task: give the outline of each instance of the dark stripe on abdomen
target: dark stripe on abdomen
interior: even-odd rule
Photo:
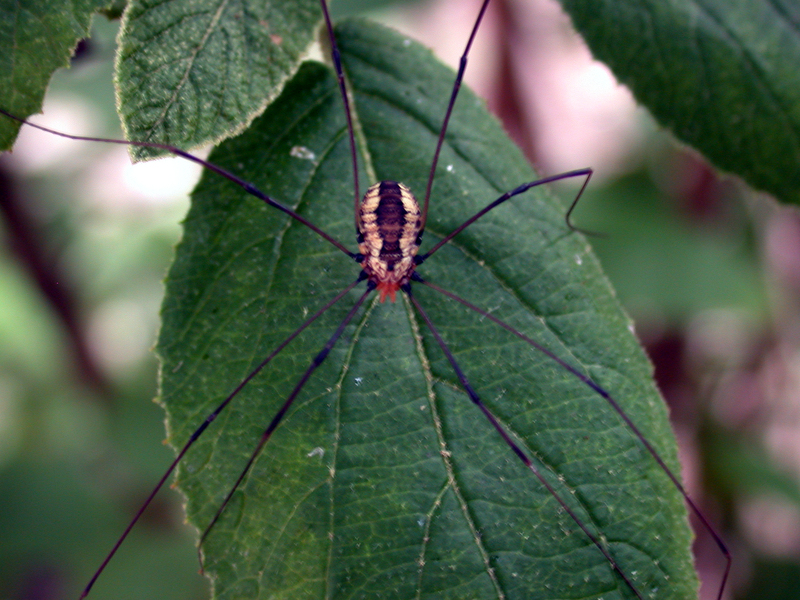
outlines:
[[[375,212],[377,220],[376,223],[378,227],[380,237],[388,243],[392,243],[396,244],[402,234],[402,230],[405,223],[407,212],[403,203],[402,197],[402,193],[397,183],[383,181],[380,185],[380,189],[379,194],[380,200]]]

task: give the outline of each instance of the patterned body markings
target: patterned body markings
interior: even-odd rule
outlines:
[[[363,258],[361,265],[370,280],[376,284],[382,303],[388,296],[393,303],[396,293],[402,285],[408,283],[415,266],[415,257],[419,249],[421,232],[421,212],[417,201],[409,189],[403,184],[390,181],[384,181],[373,185],[368,189],[360,205],[359,236],[358,234],[359,251]]]

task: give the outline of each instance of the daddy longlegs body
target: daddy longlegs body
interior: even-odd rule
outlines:
[[[557,207],[535,192],[544,183],[570,178],[588,184],[589,168],[537,180],[461,82],[469,51],[489,1],[485,0],[468,40],[454,85],[448,71],[420,60],[425,52],[400,36],[361,22],[348,22],[333,30],[324,0],[322,4],[335,74],[316,64],[305,64],[281,96],[245,135],[226,143],[206,163],[176,148],[143,142],[114,142],[167,150],[214,171],[200,183],[170,277],[158,352],[162,360],[162,399],[168,414],[169,439],[180,452],[84,590],[85,597],[129,531],[174,470],[187,499],[188,518],[201,532],[201,563],[214,582],[216,597],[307,597],[691,597],[694,583],[671,553],[688,544],[682,513],[668,506],[680,494],[707,528],[707,523],[676,479],[674,455],[662,460],[663,431],[639,429],[640,417],[661,413],[646,362],[628,337],[624,360],[604,343],[628,325],[614,307],[584,243]],[[341,242],[356,224],[358,250]],[[424,157],[408,140],[430,142]],[[578,264],[578,275],[557,268],[567,262]],[[354,173],[351,196],[341,174]],[[362,200],[364,172],[373,183]],[[256,160],[249,148],[267,145]],[[342,199],[353,197],[354,213]]]

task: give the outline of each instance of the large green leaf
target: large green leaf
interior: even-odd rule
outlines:
[[[794,0],[590,0],[560,0],[598,59],[604,61],[661,123],[673,131],[676,136],[702,152],[719,168],[738,174],[749,183],[788,202],[800,203],[800,71],[800,8]]]
[[[634,598],[607,561],[518,460],[467,397],[431,335],[406,301],[382,305],[371,299],[302,392],[204,544],[205,567],[217,598]],[[681,498],[636,439],[602,398],[535,350],[478,315],[418,284],[414,292],[431,316],[482,399],[606,547],[646,598],[695,597],[697,584],[689,553],[690,535]],[[180,447],[216,404],[308,316],[356,278],[359,267],[310,230],[210,173],[198,186],[168,281],[158,352],[162,360],[161,398],[167,410],[170,443]],[[679,468],[664,406],[651,379],[651,369],[584,239],[564,226],[562,206],[539,189],[522,195],[473,224],[420,268],[422,276],[471,300],[574,363],[615,395],[676,472]],[[245,134],[220,146],[209,159],[246,178],[353,247],[352,181],[344,117],[332,72],[309,62]],[[376,25],[349,21],[337,29],[365,158],[370,178],[401,180],[421,194],[453,76],[418,45]],[[178,484],[186,495],[189,521],[204,530],[245,463],[259,435],[360,293],[361,287],[333,307],[274,360],[209,428],[179,469]],[[465,89],[457,104],[440,161],[423,250],[504,191],[536,177],[480,101]]]

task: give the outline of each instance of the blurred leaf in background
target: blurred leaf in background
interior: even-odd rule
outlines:
[[[25,131],[13,154],[0,159],[2,234],[0,337],[0,421],[3,442],[0,448],[0,596],[7,598],[76,598],[80,574],[91,572],[152,487],[171,455],[163,445],[162,411],[150,400],[155,396],[156,364],[149,350],[155,342],[162,285],[194,175],[190,172],[177,193],[169,183],[180,175],[181,164],[161,176],[148,165],[140,176],[132,168],[125,149],[63,143]],[[166,494],[131,541],[131,551],[112,568],[119,570],[117,597],[201,598],[205,594],[192,547],[192,534],[181,525],[183,517],[175,499]],[[81,130],[108,137],[120,137],[111,80],[116,24],[98,18],[91,40],[81,44],[69,72],[60,72],[49,89],[47,115],[66,130]]]

